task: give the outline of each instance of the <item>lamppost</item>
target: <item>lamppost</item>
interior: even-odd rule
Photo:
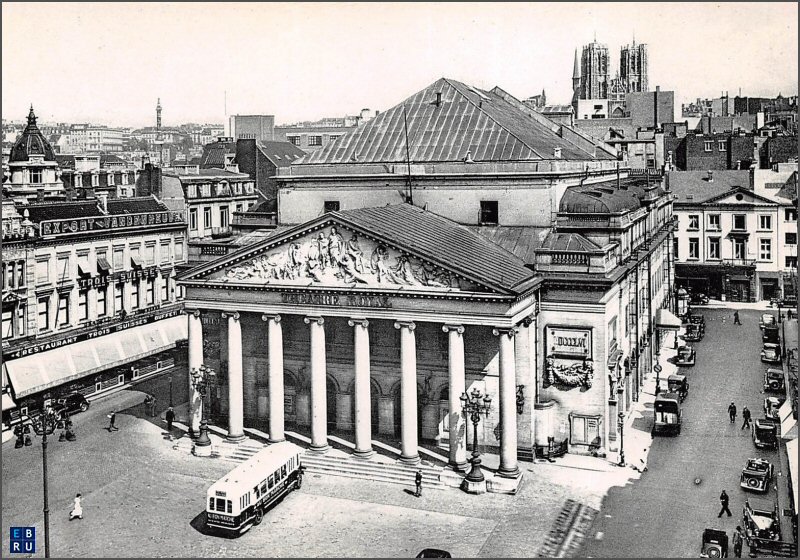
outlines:
[[[470,460],[472,467],[469,473],[466,475],[465,480],[472,483],[484,482],[484,477],[480,467],[481,462],[478,449],[478,425],[480,421],[481,415],[488,415],[492,398],[488,395],[483,396],[477,388],[473,388],[471,395],[466,392],[461,394],[462,408],[463,412],[468,415],[473,424],[474,430],[472,456]]]
[[[41,414],[34,418],[29,419],[25,423],[18,425],[15,429],[17,440],[15,447],[19,448],[29,444],[31,427],[35,434],[42,437],[42,461],[43,483],[43,509],[44,517],[45,557],[49,559],[49,510],[47,464],[47,436],[52,434],[58,429],[66,429],[66,435],[62,432],[58,441],[75,441],[76,437],[71,430],[72,423],[66,413],[55,410],[51,407],[47,406]]]
[[[660,353],[658,351],[656,354],[655,366],[654,364],[653,370],[655,371],[656,375],[655,384],[656,382],[655,392],[655,396],[658,396],[660,393],[660,372],[663,370],[659,363],[659,358]]]
[[[173,407],[173,381],[172,376],[168,376],[169,386],[169,407]]]
[[[216,377],[215,371],[204,364],[197,368],[193,368],[190,373],[192,377],[192,387],[200,393],[202,408],[202,413],[200,429],[200,434],[195,443],[195,447],[208,447],[212,443],[208,435],[208,409],[210,406],[210,398],[208,406],[206,406],[205,399],[206,395],[210,395],[210,388],[215,385]]]
[[[618,416],[618,427],[620,434],[620,441],[619,462],[619,466],[625,466],[624,449],[624,428],[625,416],[624,412],[619,411]]]

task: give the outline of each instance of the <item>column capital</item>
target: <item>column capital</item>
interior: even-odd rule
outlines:
[[[505,335],[512,339],[515,336],[519,329],[515,327],[509,327],[511,328],[503,327],[495,327],[492,331],[494,336],[500,336]]]
[[[321,326],[324,324],[324,318],[320,316],[310,316],[304,318],[304,322],[307,324],[312,324],[310,323],[314,322]]]
[[[275,323],[279,323],[282,319],[280,314],[262,314],[262,321],[267,322],[271,320],[275,322]]]
[[[201,314],[200,310],[198,309],[189,309],[185,308],[181,310],[181,313],[188,315],[192,315],[197,318],[199,318]]]
[[[235,320],[236,321],[240,320],[240,313],[237,311],[229,312],[231,311],[225,311],[221,312],[221,317],[224,318],[231,318]]]
[[[395,321],[394,326],[397,329],[406,328],[410,331],[414,331],[416,327],[415,323],[412,321]]]
[[[531,326],[535,321],[535,316],[533,315],[529,315],[521,320],[519,324],[527,328]]]
[[[448,332],[454,331],[458,333],[459,334],[463,334],[465,331],[465,327],[462,325],[457,325],[444,324],[442,327],[443,332],[450,333]]]
[[[369,323],[369,321],[365,318],[352,318],[348,320],[348,325],[351,327],[360,326],[366,328],[368,327]]]

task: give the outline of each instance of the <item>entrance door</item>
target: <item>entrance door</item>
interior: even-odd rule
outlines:
[[[745,302],[750,300],[750,283],[747,281],[732,280],[729,284],[730,297],[731,301]]]
[[[762,291],[761,298],[762,300],[769,301],[774,298],[778,296],[778,282],[776,278],[775,280],[769,279],[763,279],[761,282]]]

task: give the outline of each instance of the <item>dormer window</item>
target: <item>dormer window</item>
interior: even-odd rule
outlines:
[[[31,169],[30,172],[30,183],[35,184],[40,184],[43,182],[42,179],[42,170],[40,169]]]

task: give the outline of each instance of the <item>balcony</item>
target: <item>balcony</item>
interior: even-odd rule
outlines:
[[[272,228],[277,227],[277,212],[251,212],[234,212],[233,215],[232,226],[236,228]]]
[[[722,259],[720,263],[724,266],[754,267],[756,266],[756,259]]]

